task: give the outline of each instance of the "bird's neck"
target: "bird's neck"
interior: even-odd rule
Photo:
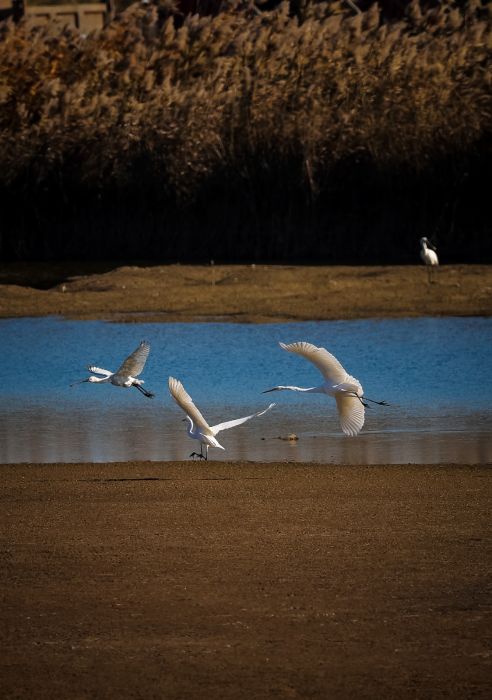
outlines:
[[[188,427],[188,435],[191,436],[192,436],[194,426],[193,421],[189,416],[186,416],[186,418],[189,424]]]
[[[324,385],[319,386],[310,388],[303,389],[304,392],[311,393],[325,393]]]

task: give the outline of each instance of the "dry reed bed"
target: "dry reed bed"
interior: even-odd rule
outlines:
[[[377,5],[359,16],[333,2],[307,5],[302,23],[289,15],[287,3],[263,15],[232,8],[214,17],[188,16],[178,29],[171,16],[162,20],[155,7],[132,7],[103,31],[84,37],[70,28],[60,32],[23,23],[1,25],[0,39],[0,189],[22,189],[27,195],[55,182],[96,189],[139,187],[152,181],[171,202],[189,202],[205,184],[233,178],[253,188],[271,179],[285,178],[286,188],[300,189],[306,199],[315,198],[336,166],[351,159],[367,159],[378,168],[425,170],[433,161],[475,151],[489,136],[492,115],[491,86],[492,11],[474,0],[461,10],[450,4],[424,13],[415,0],[402,21],[383,23]]]

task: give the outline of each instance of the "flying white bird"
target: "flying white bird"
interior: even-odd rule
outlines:
[[[364,426],[365,413],[364,408],[368,406],[367,401],[381,405],[389,405],[383,401],[375,401],[364,397],[362,387],[359,381],[347,373],[339,361],[324,348],[319,348],[309,342],[297,342],[290,344],[279,343],[280,347],[286,350],[300,355],[310,361],[319,369],[325,380],[320,386],[309,388],[302,388],[294,386],[276,386],[262,393],[267,393],[272,391],[289,390],[310,393],[323,393],[335,398],[340,419],[342,431],[349,436],[356,436]]]
[[[154,394],[144,389],[142,385],[144,381],[137,378],[143,370],[150,351],[150,344],[146,341],[142,341],[136,350],[130,355],[126,359],[117,371],[113,373],[105,369],[90,365],[87,369],[93,374],[87,378],[74,383],[70,386],[86,382],[93,383],[110,383],[116,386],[123,387],[134,387],[147,397],[153,398]]]
[[[219,432],[242,424],[251,419],[262,415],[276,405],[272,402],[266,409],[248,416],[221,423],[214,426],[209,426],[180,381],[172,377],[169,377],[168,383],[171,396],[182,409],[185,413],[189,424],[187,432],[190,437],[199,441],[201,448],[200,455],[196,452],[192,452],[189,457],[194,456],[207,460],[209,447],[216,447],[222,449],[226,449],[217,441],[216,436]],[[204,445],[207,453],[203,456],[203,449]]]

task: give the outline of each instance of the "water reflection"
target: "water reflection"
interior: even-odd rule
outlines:
[[[277,407],[277,411],[223,434],[221,441],[227,451],[210,450],[210,458],[219,460],[298,461],[357,464],[402,463],[492,463],[492,443],[489,418],[477,413],[448,419],[446,431],[437,417],[429,421],[417,417],[387,414],[373,418],[373,428],[354,438],[346,438],[339,431],[335,412],[331,412],[328,417],[318,414],[313,418]],[[129,411],[76,409],[68,406],[64,410],[33,406],[27,411],[22,408],[0,412],[0,462],[92,462],[146,460],[162,461],[187,459],[197,445],[186,434],[179,410],[160,406]],[[291,432],[300,438],[294,442],[286,439]],[[329,432],[323,432],[328,422],[333,429]],[[247,407],[236,408],[239,416]],[[313,431],[313,422],[320,428],[320,432]],[[216,410],[214,418],[221,418]]]

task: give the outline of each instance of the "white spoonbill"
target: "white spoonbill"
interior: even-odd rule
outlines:
[[[142,385],[144,381],[137,378],[143,370],[150,351],[150,344],[146,341],[142,341],[136,350],[128,356],[118,370],[113,373],[105,369],[90,365],[87,369],[93,374],[87,378],[71,385],[87,382],[92,383],[110,383],[116,386],[123,387],[134,387],[147,397],[153,398],[154,394],[144,389]]]
[[[300,355],[310,361],[319,369],[325,380],[321,385],[311,388],[304,388],[293,386],[276,386],[262,393],[267,393],[272,391],[289,390],[310,393],[323,393],[335,398],[340,419],[342,431],[349,436],[357,436],[364,424],[365,413],[364,408],[368,406],[367,401],[381,405],[389,405],[383,401],[375,401],[364,397],[362,387],[359,381],[347,373],[339,361],[324,348],[320,348],[308,342],[297,342],[290,344],[279,343],[280,347],[286,350]]]
[[[437,257],[436,249],[433,245],[426,237],[420,239],[421,252],[420,250],[420,256],[422,260],[427,267],[428,277],[428,282],[431,283],[433,282],[434,270],[439,264],[438,255]]]
[[[222,449],[226,449],[217,441],[216,436],[219,432],[239,425],[255,417],[262,415],[276,405],[272,402],[266,409],[248,416],[221,423],[214,426],[209,426],[180,381],[172,377],[169,377],[168,383],[171,396],[182,409],[185,413],[189,424],[187,431],[190,437],[199,441],[201,448],[201,453],[193,452],[189,456],[195,456],[207,460],[209,447],[216,447]],[[207,453],[203,456],[203,449],[204,445]]]
[[[421,252],[420,250],[420,256],[422,260],[426,265],[433,266],[438,266],[439,262],[435,247],[430,242],[426,236],[420,239]]]

